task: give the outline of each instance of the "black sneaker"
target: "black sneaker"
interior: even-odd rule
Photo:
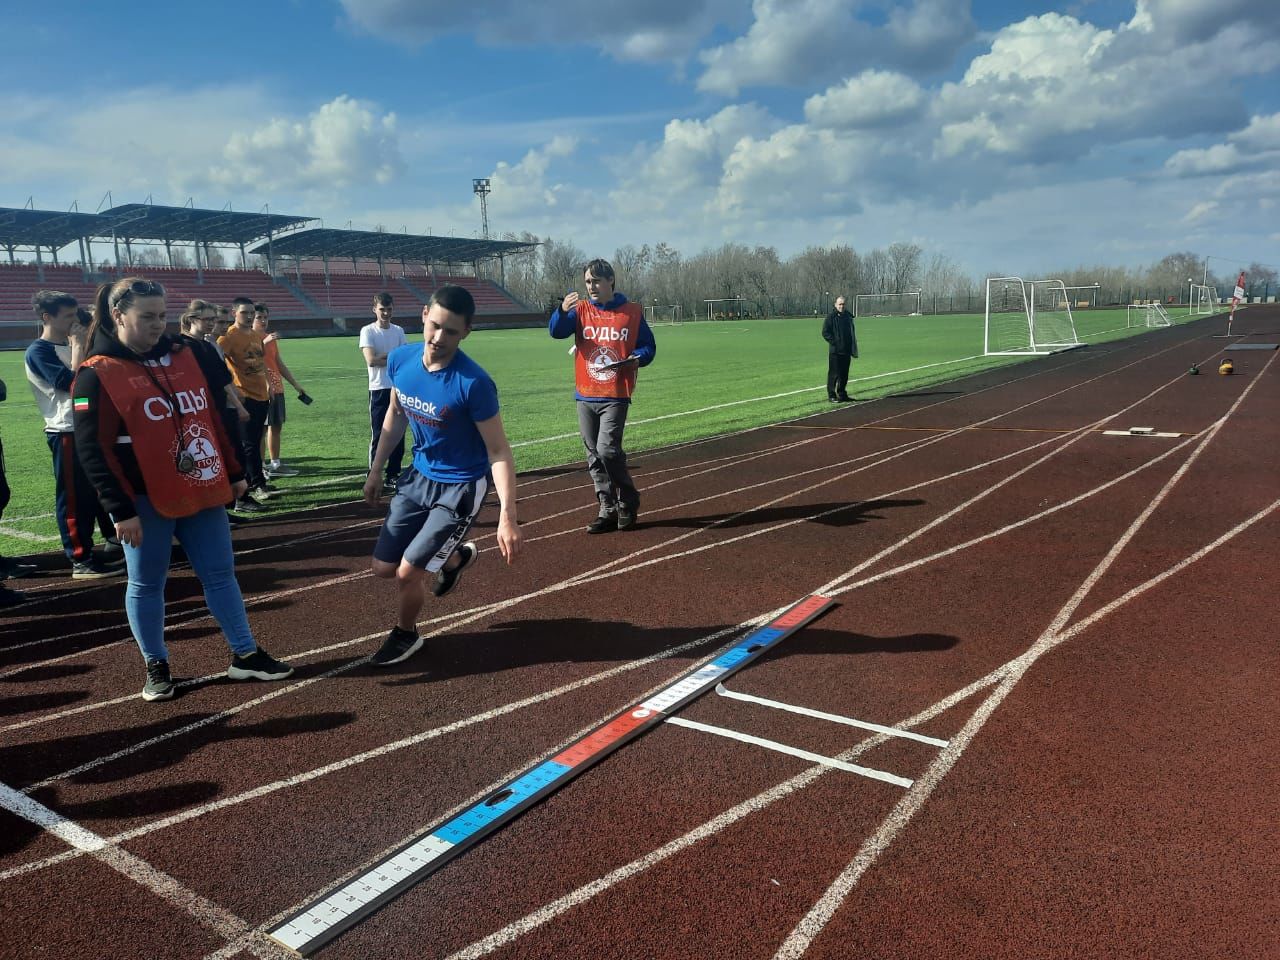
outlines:
[[[420,635],[415,631],[404,630],[398,627],[393,627],[380,649],[370,657],[370,663],[376,666],[389,666],[406,660],[421,648],[424,642]]]
[[[141,695],[145,701],[171,700],[175,694],[175,686],[171,677],[168,661],[156,659],[147,659],[146,664],[147,680]]]
[[[227,672],[228,678],[236,680],[254,679],[263,680],[280,680],[293,674],[293,667],[270,656],[266,651],[259,647],[251,654],[244,656],[235,653]]]
[[[621,531],[630,529],[634,527],[636,523],[638,508],[619,504],[616,520],[616,528]]]
[[[243,498],[236,501],[231,509],[236,513],[243,514],[259,514],[265,512],[264,508],[252,500],[247,498]]]
[[[601,514],[587,526],[586,530],[590,534],[599,534],[614,531],[618,529],[618,519],[617,514],[612,512],[607,514]]]
[[[269,482],[265,482],[257,488],[270,494],[281,493],[282,488]]]
[[[847,394],[837,396],[837,402],[843,403],[847,403],[856,402],[856,398],[854,398]]]
[[[394,496],[398,491],[398,478],[388,478],[383,481],[381,492],[383,496]]]
[[[109,566],[95,559],[84,561],[72,561],[72,579],[81,580],[100,579],[123,575],[124,571],[120,566]]]
[[[28,598],[27,594],[21,591],[11,589],[0,584],[0,608],[12,606],[25,602]]]
[[[435,583],[432,589],[433,594],[437,597],[444,596],[453,590],[459,581],[464,570],[478,558],[478,550],[474,542],[469,541],[463,544],[455,551],[460,561],[457,566],[451,569],[441,569],[437,574]]]

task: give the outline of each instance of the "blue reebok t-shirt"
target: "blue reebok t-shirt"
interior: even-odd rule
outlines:
[[[413,465],[424,476],[442,482],[465,482],[482,478],[490,468],[484,440],[475,425],[498,414],[499,406],[496,385],[481,367],[459,350],[446,368],[431,373],[423,365],[423,345],[415,343],[396,348],[387,357],[387,371],[413,435]]]

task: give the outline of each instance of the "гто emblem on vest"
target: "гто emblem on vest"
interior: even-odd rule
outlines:
[[[615,380],[617,376],[617,369],[608,365],[617,363],[620,358],[612,347],[598,346],[586,366],[589,377],[598,382],[609,382]]]
[[[200,485],[207,485],[217,482],[223,473],[223,465],[212,436],[204,426],[198,423],[188,424],[183,433],[184,451],[190,458],[192,465],[183,475]],[[171,449],[176,461],[179,456],[176,437]]]

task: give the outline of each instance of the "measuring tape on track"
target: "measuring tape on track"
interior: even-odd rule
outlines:
[[[741,669],[832,607],[836,601],[814,594],[796,604],[700,668],[695,669],[645,701],[635,704],[549,759],[538,764],[450,820],[434,826],[346,884],[308,904],[267,934],[275,941],[301,955],[310,954],[391,901],[628,742],[643,734],[732,674]]]

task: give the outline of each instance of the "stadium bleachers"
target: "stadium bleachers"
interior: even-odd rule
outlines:
[[[367,264],[335,270],[333,261],[328,285],[321,271],[284,272],[277,280],[260,270],[206,269],[202,280],[194,269],[145,267],[130,272],[161,282],[166,289],[170,318],[175,320],[190,299],[199,298],[226,305],[239,295],[270,305],[273,321],[281,332],[305,335],[352,331],[372,317],[372,296],[385,290],[395,298],[394,317],[409,329],[419,329],[421,312],[436,284],[454,283],[469,289],[476,301],[478,317],[500,322],[529,320],[533,315],[495,283],[476,277],[438,274],[435,278],[421,266],[404,269],[399,265],[384,278],[377,273],[369,273]],[[35,265],[0,265],[0,322],[0,349],[25,345],[36,325],[30,299],[38,289],[55,289],[69,293],[86,306],[91,304],[98,283],[86,280],[79,266],[45,266],[43,281]],[[334,327],[334,317],[349,318],[345,327]],[[313,303],[314,307],[295,295],[294,287]]]

